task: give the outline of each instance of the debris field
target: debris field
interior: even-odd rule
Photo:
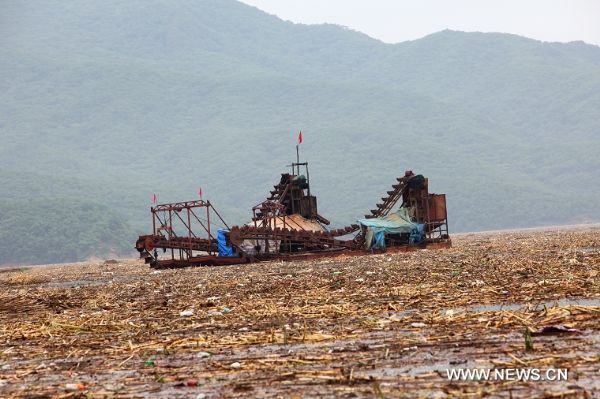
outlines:
[[[155,270],[137,260],[23,268],[0,272],[0,397],[118,398],[323,397],[359,398],[420,397],[519,397],[560,398],[599,397],[600,391],[600,227],[454,235],[452,249],[335,258],[295,262],[274,261],[245,265]],[[450,381],[446,370],[460,368],[503,369],[515,368],[568,368],[567,381],[485,380]]]

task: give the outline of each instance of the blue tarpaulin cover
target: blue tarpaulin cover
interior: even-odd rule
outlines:
[[[228,257],[234,256],[233,249],[233,248],[227,246],[225,233],[229,230],[219,229],[217,235],[218,250],[219,256]]]
[[[402,233],[409,234],[409,244],[415,244],[421,242],[424,236],[425,225],[413,222],[409,213],[409,209],[401,207],[395,212],[381,218],[359,219],[358,223],[368,228],[365,238],[365,244],[367,249],[385,248],[385,233],[398,234]]]

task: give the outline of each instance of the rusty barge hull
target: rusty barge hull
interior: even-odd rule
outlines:
[[[340,249],[336,250],[313,252],[309,252],[298,254],[276,254],[272,256],[267,256],[252,260],[248,258],[238,257],[222,257],[209,255],[192,257],[188,259],[168,259],[162,260],[150,265],[156,269],[170,269],[205,266],[223,266],[262,262],[277,261],[289,262],[313,260],[324,258],[334,258],[356,256],[368,256],[374,254],[369,251],[361,250],[350,250]],[[413,252],[426,249],[431,250],[438,250],[452,248],[452,241],[448,239],[437,242],[430,242],[407,246],[397,246],[388,248],[384,253],[389,254]]]

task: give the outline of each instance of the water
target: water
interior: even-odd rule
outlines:
[[[471,312],[478,313],[507,310],[509,311],[522,309],[527,310],[534,311],[556,306],[562,307],[575,305],[580,306],[600,306],[600,299],[594,298],[563,298],[563,299],[547,301],[531,302],[510,302],[499,304],[495,304],[473,305],[464,307],[445,309],[441,310],[442,315],[449,311],[455,314],[465,312]]]

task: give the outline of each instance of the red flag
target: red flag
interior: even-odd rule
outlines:
[[[157,197],[156,193],[153,193],[152,198],[152,203],[155,204],[157,203]]]
[[[303,139],[302,134],[302,133],[300,130],[298,137],[298,144],[301,144]]]
[[[202,199],[202,188],[200,187],[198,191],[199,198]]]

